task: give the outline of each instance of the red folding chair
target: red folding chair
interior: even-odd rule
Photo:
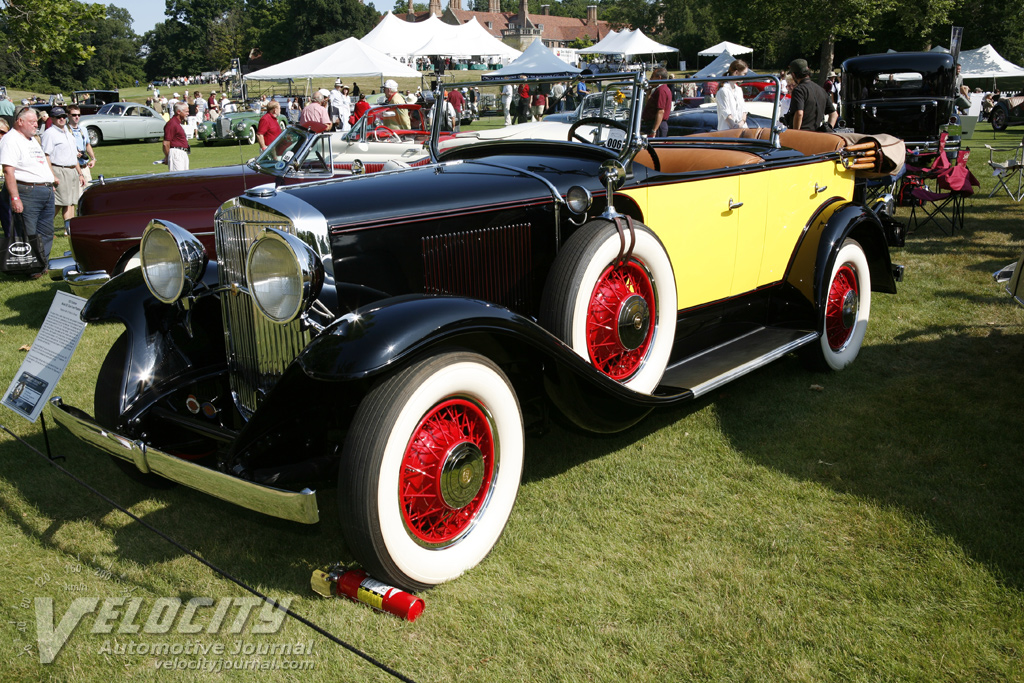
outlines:
[[[911,194],[918,201],[911,206],[910,229],[914,231],[930,223],[934,223],[944,234],[954,235],[957,229],[963,229],[965,213],[965,198],[974,194],[973,188],[979,186],[979,182],[967,167],[967,161],[970,155],[970,149],[963,149],[958,152],[955,162],[951,165],[947,162],[944,169],[933,175],[937,188],[934,192],[922,186],[912,189]],[[946,158],[942,153],[939,158]],[[947,232],[946,225],[950,228]]]

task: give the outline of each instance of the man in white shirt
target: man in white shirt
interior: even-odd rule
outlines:
[[[68,115],[62,107],[55,107],[50,111],[55,123],[42,134],[42,148],[49,160],[50,165],[57,182],[55,189],[55,209],[54,216],[61,214],[66,224],[74,216],[75,208],[81,192],[81,188],[85,186],[86,180],[80,169],[78,161],[78,146],[73,134],[67,125]]]
[[[54,191],[55,177],[43,149],[33,137],[38,127],[38,117],[36,111],[30,107],[22,107],[15,115],[15,128],[0,140],[0,165],[3,169],[5,182],[3,191],[11,207],[15,227],[25,235],[38,237],[44,263],[48,261],[53,239]],[[46,272],[45,268],[30,275],[34,280]]]

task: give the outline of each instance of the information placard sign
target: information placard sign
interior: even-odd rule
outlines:
[[[86,326],[80,315],[86,299],[58,290],[33,344],[0,402],[30,421],[35,422],[68,364],[80,340]]]

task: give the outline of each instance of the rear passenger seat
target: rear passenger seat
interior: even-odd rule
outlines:
[[[760,156],[744,151],[729,149],[701,148],[655,148],[661,171],[667,173],[680,173],[698,171],[707,171],[757,163],[763,161]],[[656,167],[649,151],[645,148],[635,157],[635,161],[652,169]]]

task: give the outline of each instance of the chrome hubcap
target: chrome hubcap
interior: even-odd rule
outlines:
[[[842,303],[842,323],[846,329],[852,329],[856,324],[859,305],[859,294],[855,291],[851,290],[846,293]]]
[[[441,497],[445,504],[452,509],[459,509],[469,504],[475,498],[483,483],[485,471],[482,451],[474,444],[463,442],[451,449],[442,468],[439,484]]]
[[[620,343],[625,349],[632,350],[639,348],[646,340],[650,323],[650,316],[648,304],[640,295],[631,295],[624,300],[619,310],[617,325],[617,330]]]

